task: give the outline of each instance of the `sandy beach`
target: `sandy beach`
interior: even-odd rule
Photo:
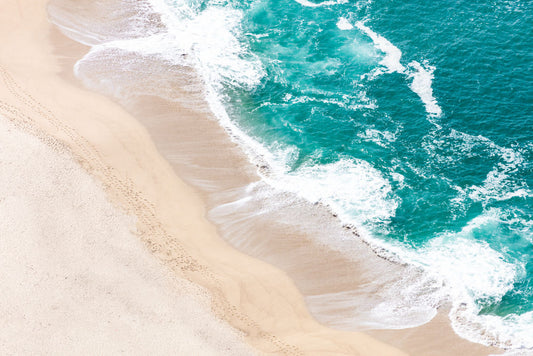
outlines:
[[[255,225],[248,212],[239,217],[250,222],[237,228],[230,222],[239,218],[218,207],[242,193],[242,187],[260,183],[254,167],[204,109],[196,110],[192,93],[183,89],[183,103],[172,103],[148,97],[125,109],[110,98],[84,88],[82,82],[73,75],[73,65],[90,49],[66,37],[48,18],[47,0],[2,0],[0,19],[0,207],[0,242],[3,292],[0,301],[0,314],[5,322],[0,331],[0,352],[10,354],[118,354],[203,354],[372,355],[487,355],[501,350],[470,343],[454,334],[444,311],[422,327],[400,330],[340,331],[324,324],[332,313],[347,314],[349,309],[333,311],[322,296],[325,291],[348,291],[356,284],[376,288],[361,261],[360,276],[327,280],[328,271],[304,258],[325,253],[336,269],[350,275],[354,265],[341,252],[327,249],[305,237],[320,232],[309,228],[296,231],[278,215],[269,216],[276,224]],[[393,263],[385,264],[367,248],[357,250],[363,261],[376,261],[386,272],[399,268]],[[326,212],[316,218],[327,225],[336,223]],[[240,238],[244,229],[255,238],[246,243]],[[205,141],[194,140],[194,132],[203,132]],[[302,205],[295,207],[303,214],[314,215]],[[354,316],[365,311],[364,305],[353,311]],[[302,252],[296,256],[283,251]],[[179,92],[180,82],[173,83]]]

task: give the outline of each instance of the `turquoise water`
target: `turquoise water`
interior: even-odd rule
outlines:
[[[308,3],[291,0],[232,1],[231,6],[242,11],[238,37],[248,50],[239,57],[260,62],[263,77],[253,85],[224,80],[225,105],[230,118],[271,152],[285,178],[279,178],[279,183],[310,198],[328,203],[346,220],[354,223],[371,237],[383,241],[404,258],[439,274],[458,289],[454,293],[475,313],[518,339],[521,345],[531,347],[533,298],[533,142],[533,4],[525,1],[388,1]]]
[[[208,101],[222,123],[269,166],[262,178],[272,186],[299,194],[310,201],[326,203],[344,223],[355,225],[362,238],[409,263],[421,267],[442,286],[443,299],[452,301],[451,322],[458,334],[475,341],[513,348],[533,348],[533,72],[533,2],[516,0],[425,1],[419,0],[392,1],[228,0],[149,0],[165,26],[144,30],[154,19],[139,14],[128,23],[139,24],[108,38],[93,36],[86,42],[94,47],[82,62],[88,63],[100,53],[119,53],[115,50],[139,52],[147,58],[155,57],[173,65],[192,67],[202,76]]]

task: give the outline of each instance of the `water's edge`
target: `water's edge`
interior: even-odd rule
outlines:
[[[442,286],[415,267],[407,265],[380,245],[361,239],[354,227],[343,224],[329,208],[321,204],[311,204],[295,194],[277,190],[260,177],[268,175],[269,166],[256,151],[248,149],[250,145],[230,122],[219,121],[212,113],[213,107],[205,101],[203,84],[191,67],[166,63],[156,59],[110,49],[96,57],[94,50],[76,64],[77,77],[88,87],[113,97],[146,126],[163,156],[169,161],[180,176],[202,193],[209,210],[209,219],[218,226],[221,236],[241,251],[270,263],[282,269],[293,279],[305,298],[311,312],[320,322],[333,327],[350,330],[399,329],[427,324],[436,314],[439,308],[443,314],[449,311],[449,301],[439,292]],[[51,20],[72,38],[88,45],[95,44],[80,39],[80,34],[67,30],[73,27],[74,15],[64,13],[61,1],[53,2],[50,10]],[[485,344],[497,344],[488,334]],[[333,245],[331,235],[339,236]],[[125,66],[129,71],[120,71]],[[114,62],[103,62],[112,58]]]

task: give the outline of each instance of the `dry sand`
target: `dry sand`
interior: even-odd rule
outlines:
[[[71,48],[70,40],[63,39],[46,19],[45,0],[22,1],[0,0],[0,113],[12,123],[0,125],[4,134],[10,125],[17,126],[10,131],[18,138],[0,157],[17,164],[7,165],[1,179],[17,179],[19,205],[33,204],[34,212],[7,206],[0,195],[0,217],[11,235],[0,230],[2,256],[6,254],[6,270],[13,272],[2,276],[2,283],[11,283],[14,299],[3,295],[0,312],[9,314],[14,326],[0,331],[0,351],[35,353],[111,353],[134,350],[140,353],[171,353],[249,352],[238,336],[258,352],[275,354],[392,355],[404,353],[362,333],[335,331],[320,325],[310,316],[303,298],[286,274],[271,266],[238,252],[219,238],[215,227],[205,219],[205,205],[199,195],[176,176],[171,166],[161,157],[146,131],[138,122],[110,100],[72,84],[64,70],[65,63],[74,63],[66,51],[55,52],[58,47]],[[459,348],[440,350],[424,345],[440,345],[435,341],[445,321],[441,317],[429,331],[392,332],[376,335],[417,354],[452,354],[451,350],[465,354],[487,354],[489,349],[461,342]],[[34,169],[17,159],[17,145],[32,141],[34,151],[19,152],[39,159]],[[46,174],[56,177],[49,182],[36,184],[31,191],[24,180],[46,180]],[[31,218],[40,210],[46,211],[46,219]],[[22,128],[41,140],[16,132]],[[445,341],[453,334],[447,324]],[[95,178],[90,178],[80,169],[80,165]],[[43,226],[47,226],[48,235],[43,235]],[[37,271],[26,269],[33,263]],[[64,277],[79,275],[79,280]],[[50,283],[34,284],[45,279]]]
[[[102,187],[91,177],[54,141],[44,142],[17,129],[4,118],[0,118],[0,214],[2,220],[0,227],[0,281],[2,285],[0,301],[0,354],[101,354],[105,353],[148,354],[168,354],[247,355],[252,351],[232,328],[212,316],[205,292],[184,280],[176,279],[154,259],[134,233],[135,219],[119,210],[109,202]]]

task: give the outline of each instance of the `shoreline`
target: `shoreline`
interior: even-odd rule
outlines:
[[[46,18],[45,1],[12,3],[4,9],[0,26],[3,43],[0,58],[3,85],[0,90],[2,101],[2,115],[34,134],[41,132],[41,139],[45,142],[57,141],[74,156],[79,164],[102,184],[110,200],[130,215],[136,216],[138,234],[146,249],[169,271],[210,291],[211,312],[245,335],[247,343],[261,353],[303,354],[322,349],[325,354],[404,354],[361,333],[339,333],[319,325],[310,317],[300,296],[289,279],[279,270],[239,253],[221,240],[212,225],[205,220],[203,204],[194,191],[177,178],[166,162],[160,157],[145,131],[123,110],[106,98],[71,85],[58,75],[61,70],[49,38],[52,27]]]
[[[37,67],[31,73],[17,63],[10,63],[19,72],[15,77],[21,86],[32,88],[31,94],[52,103],[52,109],[61,108],[55,122],[46,122],[49,115],[43,107],[34,105],[26,98],[29,108],[23,108],[42,118],[36,121],[50,135],[58,138],[67,145],[87,171],[102,181],[114,203],[124,207],[130,213],[140,217],[139,229],[143,241],[157,258],[165,263],[178,275],[206,287],[214,297],[214,313],[248,335],[247,342],[262,352],[273,353],[283,350],[288,354],[306,353],[306,347],[313,347],[336,354],[360,352],[364,354],[396,354],[397,351],[361,333],[335,331],[317,324],[307,311],[305,303],[294,284],[301,290],[307,288],[312,292],[316,270],[297,269],[291,273],[302,274],[298,278],[237,252],[221,240],[217,235],[230,235],[236,231],[219,223],[214,226],[203,217],[209,210],[208,219],[215,222],[225,219],[224,211],[213,214],[213,207],[224,201],[234,199],[235,189],[249,184],[254,167],[238,155],[239,149],[227,137],[222,150],[218,150],[224,163],[231,162],[230,169],[216,177],[220,184],[228,183],[225,188],[215,187],[209,180],[197,180],[197,172],[183,164],[189,152],[179,151],[176,137],[169,135],[172,122],[165,109],[169,109],[168,104],[156,100],[139,106],[146,112],[133,112],[134,116],[147,129],[148,133],[128,114],[109,100],[81,88],[69,71],[69,66],[81,49],[49,26],[46,41],[52,36],[52,46],[43,51],[43,45],[35,46],[49,57],[47,63],[54,73],[36,79]],[[442,328],[447,316],[440,312],[440,316],[430,323],[414,329],[391,331],[373,331],[366,333],[412,354],[450,354],[453,350],[437,350],[446,344],[469,354],[483,354],[499,351],[463,341],[448,327],[452,334],[443,337]],[[63,93],[74,91],[72,103],[64,103],[65,99],[46,94],[46,80],[50,80]],[[89,115],[100,116],[97,121],[77,120],[66,116],[79,110],[74,103],[82,103]],[[286,226],[278,226],[277,231],[294,237],[294,241],[301,241],[302,237]],[[274,247],[277,251],[300,245],[282,240]],[[184,236],[182,229],[191,233],[189,219],[195,220],[194,238]],[[185,117],[187,109],[177,106],[169,108],[171,113],[178,111]],[[245,176],[239,178],[230,173],[244,166]],[[241,251],[250,248],[257,251],[258,246],[238,246],[240,241],[232,241]],[[255,256],[267,260],[271,251],[263,250]],[[174,175],[175,171],[195,188],[190,188]],[[288,261],[277,255],[278,268]],[[426,337],[439,338],[428,347]],[[112,142],[119,142],[120,152],[115,152]],[[192,151],[206,150],[205,145],[199,144]],[[324,252],[318,244],[313,254]],[[325,213],[320,219],[332,221]],[[213,247],[213,251],[207,251],[203,244]],[[184,194],[188,197],[187,204],[182,203]],[[261,228],[247,226],[257,232]],[[278,324],[282,320],[285,324],[281,329]],[[139,201],[134,201],[140,195],[145,196]],[[199,125],[199,130],[205,130],[206,126]],[[163,155],[171,164],[162,159],[159,154]],[[185,216],[177,217],[176,210]],[[201,117],[192,115],[193,120]],[[174,163],[181,160],[181,165]]]
[[[397,302],[391,308],[402,308],[402,298],[394,294],[401,283],[419,283],[420,271],[378,257],[366,241],[353,241],[354,230],[346,229],[327,207],[314,205],[291,193],[277,191],[263,182],[256,171],[262,169],[260,156],[254,165],[241,146],[242,138],[232,136],[210,110],[197,86],[201,84],[190,70],[176,65],[168,67],[163,63],[144,58],[137,62],[133,54],[121,55],[113,52],[114,63],[107,68],[107,62],[100,63],[91,49],[91,58],[86,62],[86,57],[76,63],[76,71],[81,80],[94,91],[104,93],[123,106],[146,128],[159,151],[178,174],[201,195],[207,206],[209,220],[215,223],[219,235],[240,251],[283,270],[296,285],[313,317],[326,326],[349,331],[364,331],[411,353],[438,354],[462,353],[475,354],[497,353],[501,349],[489,347],[463,339],[454,332],[447,314],[451,307],[438,304],[437,316],[414,328],[403,319],[401,327],[389,328],[375,322],[377,316],[364,314],[381,302]],[[122,98],[106,86],[100,86],[99,81],[109,81],[118,87],[118,92],[131,94]],[[121,72],[121,64],[131,70],[137,70],[140,75],[133,77]],[[440,335],[428,344],[420,345],[425,335]],[[328,237],[333,233],[341,238],[334,245]],[[68,30],[83,39],[82,26],[74,31]],[[144,73],[144,67],[152,68],[150,74]],[[169,94],[180,93],[177,97],[169,98]],[[89,26],[96,28],[97,20]],[[119,6],[120,1],[109,1]],[[386,290],[385,296],[377,293]],[[110,59],[105,52],[103,58]],[[77,18],[71,14],[70,20]]]

